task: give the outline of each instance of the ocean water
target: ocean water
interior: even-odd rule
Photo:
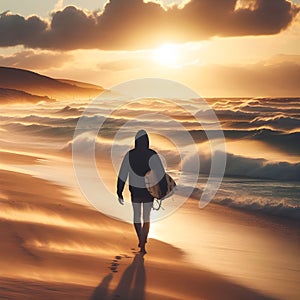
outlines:
[[[221,185],[216,196],[214,197],[213,202],[218,204],[236,208],[259,212],[278,216],[291,218],[300,220],[300,186],[299,182],[280,181],[276,180],[258,179],[240,178],[224,177]],[[199,176],[199,186],[202,187],[205,183],[205,178]]]
[[[145,128],[150,134],[151,146],[163,156],[167,170],[179,173],[185,163],[188,171],[192,155],[199,156],[201,166],[194,197],[199,197],[205,186],[213,153],[209,153],[208,136],[214,137],[214,121],[209,118],[208,110],[199,99],[181,101],[177,99],[175,104],[169,99],[144,99],[125,104],[113,96],[100,101],[85,113],[85,109],[90,103],[86,101],[59,101],[51,103],[25,104],[0,106],[0,141],[2,150],[36,154],[50,152],[54,155],[71,155],[74,138],[74,133],[78,120],[84,118],[88,125],[77,138],[82,140],[83,158],[85,150],[95,142],[96,154],[106,152],[111,154],[116,170],[125,151],[133,145],[133,138],[138,129]],[[217,117],[226,140],[227,160],[224,179],[213,201],[222,205],[300,220],[300,98],[247,98],[205,99]],[[184,139],[185,134],[189,134],[190,140],[199,148],[199,153],[189,153],[189,146]],[[87,134],[98,131],[96,142]],[[206,132],[199,122],[199,118],[206,127]],[[102,127],[97,129],[98,122],[103,122]],[[188,173],[186,182],[189,186]],[[189,112],[183,108],[189,107]]]

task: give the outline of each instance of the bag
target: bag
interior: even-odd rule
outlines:
[[[158,180],[154,171],[150,169],[145,175],[145,184],[148,191],[152,196],[158,200],[163,200],[173,195],[175,191],[176,184],[172,177],[169,174],[165,173],[165,177],[167,185],[167,188],[165,194],[161,189]]]

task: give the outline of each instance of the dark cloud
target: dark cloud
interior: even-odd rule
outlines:
[[[231,36],[275,34],[286,28],[292,22],[299,10],[299,7],[286,0],[256,0],[254,7],[237,7],[237,0],[192,0],[181,9],[174,6],[165,11],[158,3],[149,2],[145,3],[141,0],[110,0],[102,12],[87,13],[80,9],[70,6],[61,11],[54,12],[49,24],[37,16],[26,18],[18,15],[4,14],[0,16],[0,47],[19,45],[36,48],[70,50],[75,49],[93,48],[108,49],[133,49],[157,46],[163,42],[183,42],[199,40],[215,36]]]
[[[68,54],[59,52],[36,52],[32,50],[27,50],[19,52],[9,56],[0,56],[0,66],[4,66],[29,69],[41,70],[58,67],[62,66],[65,62],[71,60],[72,56]]]
[[[22,44],[25,45],[29,45],[33,43],[38,40],[40,40],[42,35],[46,32],[47,28],[47,24],[37,16],[32,16],[26,19],[22,16],[16,15],[12,15],[7,13],[0,16],[0,46],[13,46]]]

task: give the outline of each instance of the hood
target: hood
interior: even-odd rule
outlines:
[[[145,130],[142,130],[138,131],[135,137],[135,148],[140,149],[148,149],[149,147],[149,140],[147,132]]]

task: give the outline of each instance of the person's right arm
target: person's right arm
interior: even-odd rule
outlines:
[[[119,198],[119,202],[121,198],[122,199],[123,199],[123,195],[122,194],[124,189],[125,183],[127,179],[129,171],[129,152],[127,152],[123,160],[119,171],[117,185],[117,194]],[[120,203],[122,204],[121,201]]]

